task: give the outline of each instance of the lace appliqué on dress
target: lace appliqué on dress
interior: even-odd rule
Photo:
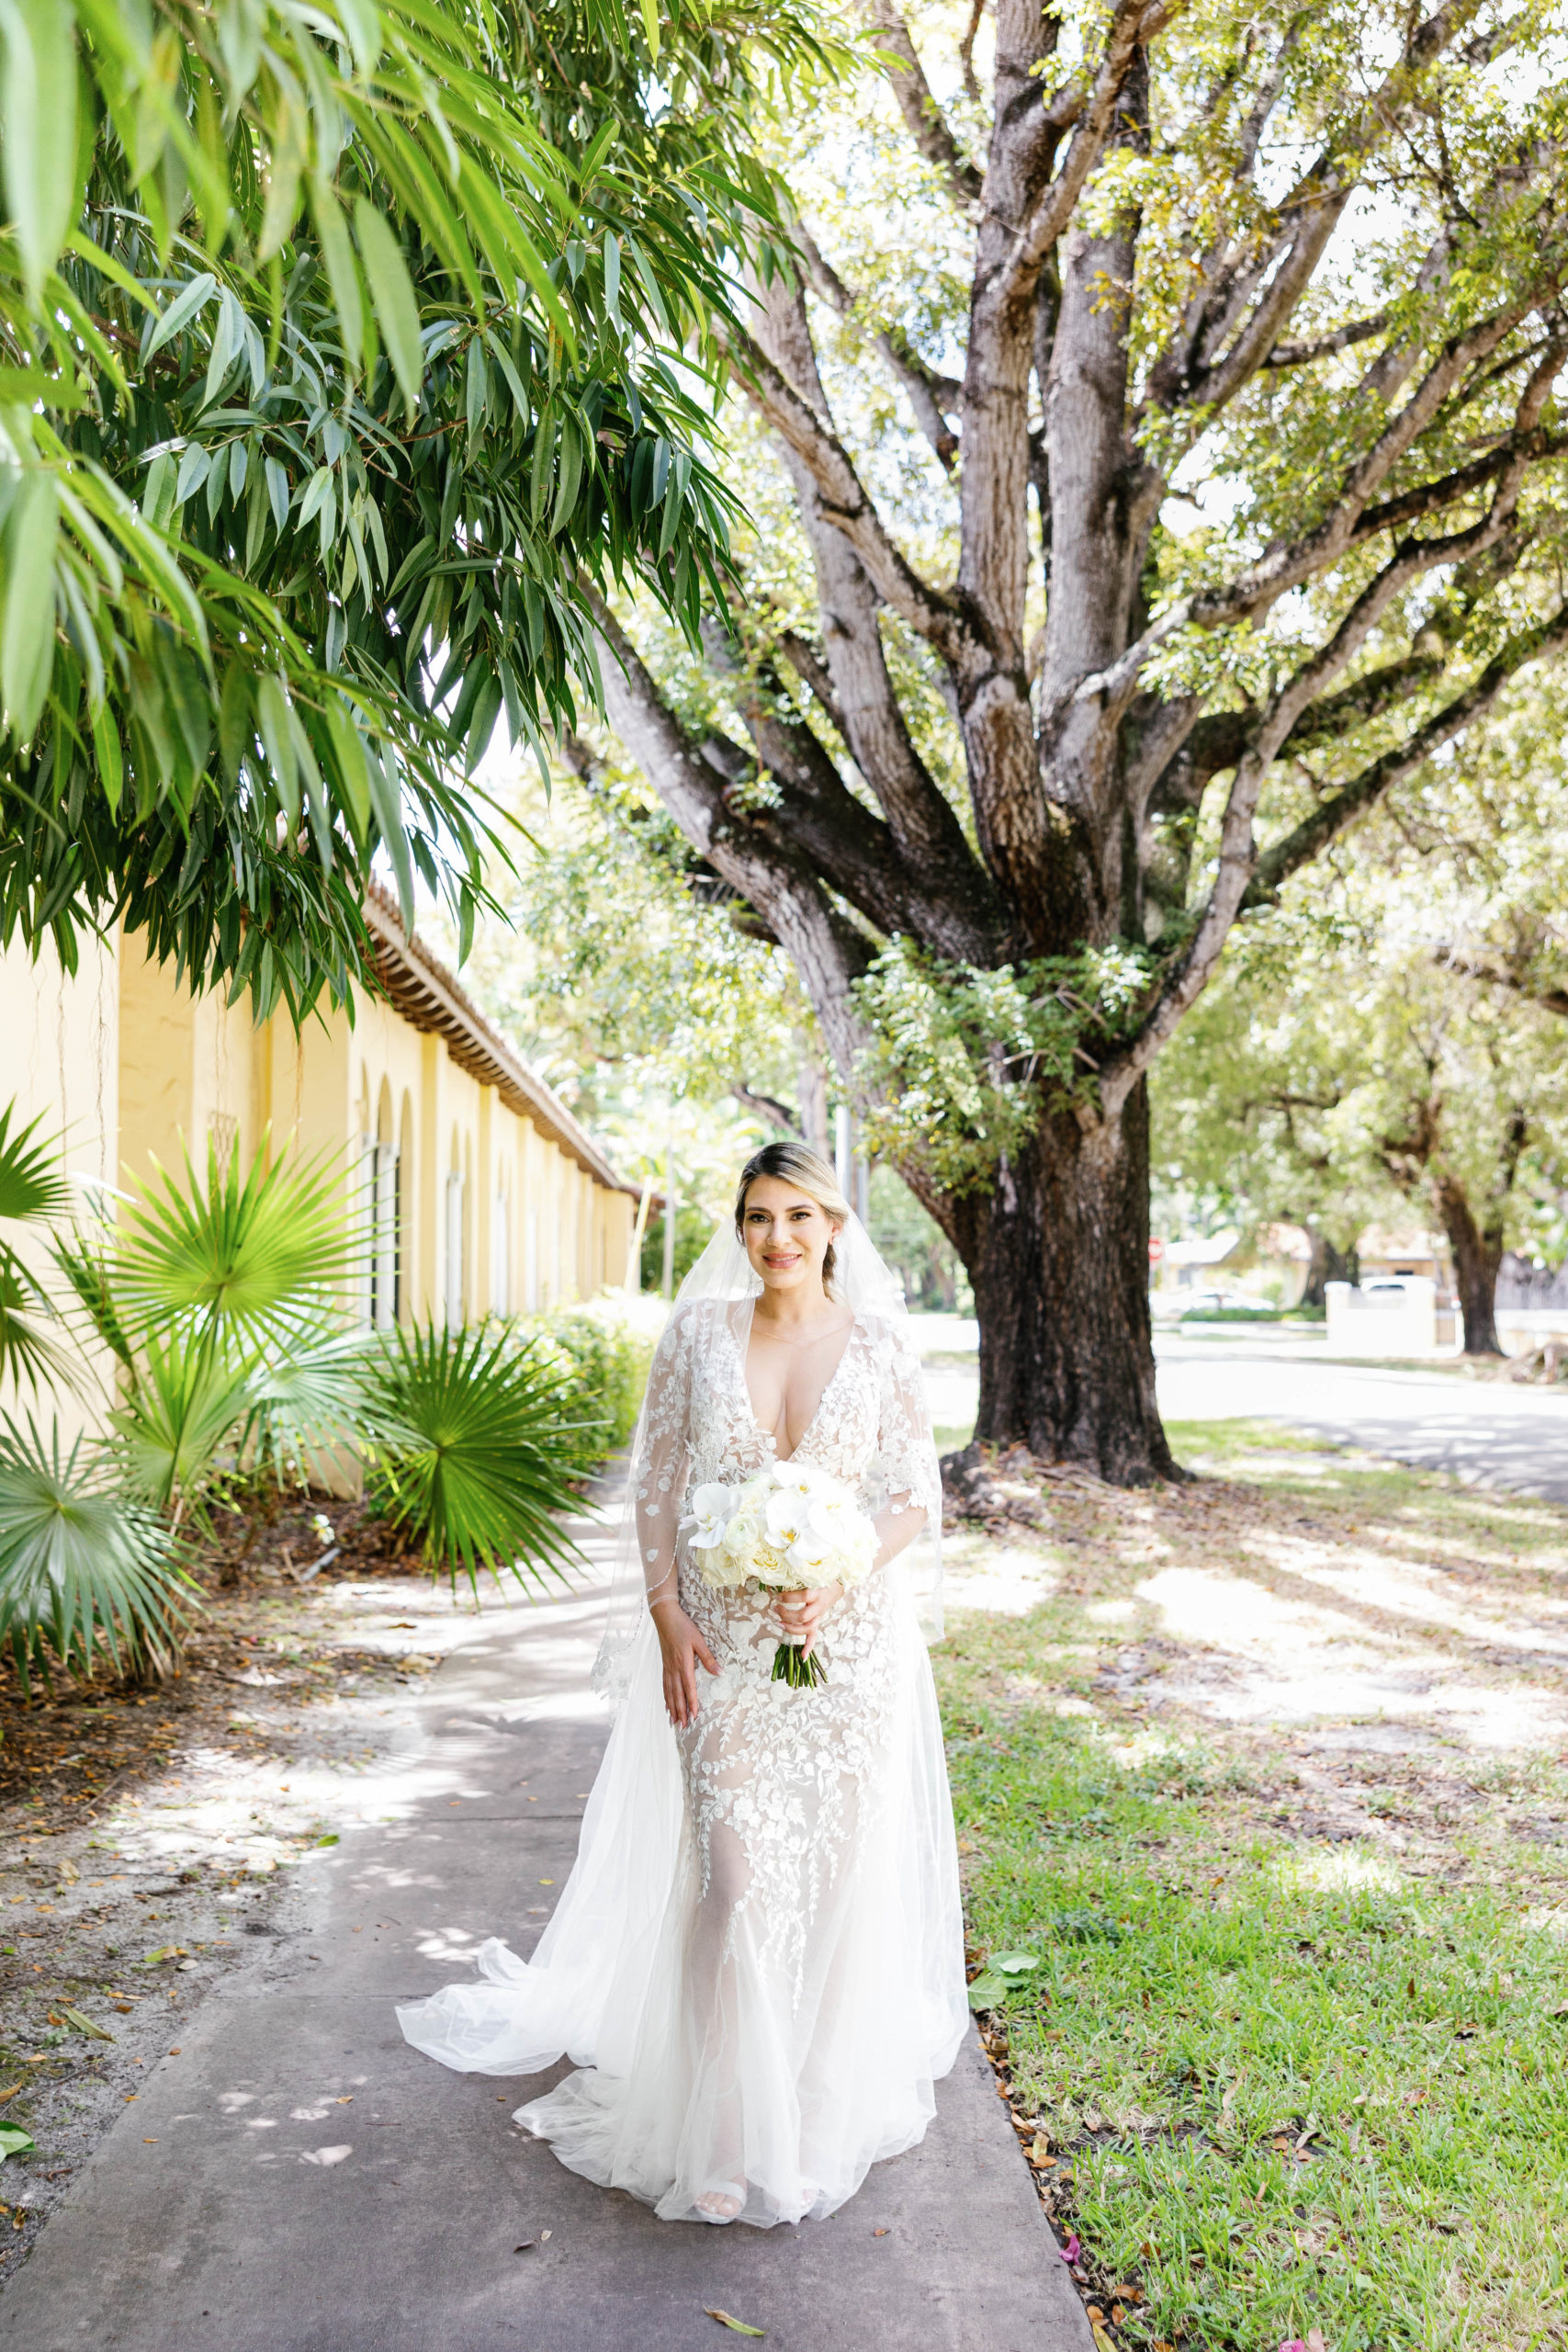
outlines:
[[[744,1928],[760,1964],[777,1971],[796,2007],[808,1982],[805,1958],[824,1909],[878,1824],[897,1689],[897,1652],[886,1579],[878,1574],[842,1599],[825,1618],[816,1648],[828,1679],[813,1691],[796,1691],[771,1679],[780,1629],[768,1595],[754,1586],[716,1592],[705,1585],[680,1543],[679,1596],[721,1667],[716,1682],[705,1681],[699,1717],[678,1734],[706,1937],[718,1968],[734,1959],[737,1937]],[[918,1366],[886,1328],[857,1323],[792,1460],[808,1459],[849,1486],[873,1516],[888,1508],[930,1508],[931,1479],[901,1385],[913,1373],[915,1408],[924,1417]],[[739,1340],[712,1351],[713,1377],[698,1385],[690,1410],[691,1483],[737,1483],[770,1464],[777,1449],[752,1414]]]

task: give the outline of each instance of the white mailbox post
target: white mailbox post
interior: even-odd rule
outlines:
[[[1373,1357],[1426,1356],[1452,1342],[1452,1310],[1439,1314],[1437,1286],[1428,1277],[1401,1275],[1378,1278],[1359,1288],[1344,1282],[1325,1284],[1327,1345],[1332,1352]],[[1439,1320],[1451,1328],[1441,1331]]]

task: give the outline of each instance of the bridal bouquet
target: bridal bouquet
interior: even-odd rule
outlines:
[[[780,1591],[809,1590],[835,1581],[848,1589],[862,1582],[874,1567],[878,1541],[874,1526],[842,1484],[809,1463],[777,1464],[738,1487],[716,1482],[699,1487],[691,1497],[689,1528],[703,1580],[715,1590],[735,1589],[749,1581]],[[773,1678],[797,1689],[814,1687],[824,1679],[818,1660],[787,1638],[781,1642],[773,1662]]]

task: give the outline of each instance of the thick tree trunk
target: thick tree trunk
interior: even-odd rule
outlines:
[[[998,1445],[1022,1444],[1043,1461],[1076,1463],[1121,1486],[1179,1476],[1157,1413],[1148,1301],[1148,1113],[1145,1089],[1140,1084],[1119,1118],[1086,1134],[1069,1114],[1047,1118],[1018,1158],[1005,1166],[969,1239],[958,1227],[980,1324],[980,1397],[976,1440]]]
[[[1307,1221],[1303,1227],[1309,1239],[1311,1253],[1305,1286],[1298,1304],[1301,1307],[1325,1308],[1325,1285],[1331,1282],[1355,1282],[1357,1278],[1357,1251],[1343,1252],[1314,1225]]]
[[[1433,1179],[1433,1195],[1452,1253],[1459,1301],[1463,1316],[1463,1352],[1467,1355],[1497,1355],[1502,1353],[1495,1325],[1495,1288],[1504,1249],[1501,1227],[1481,1228],[1463,1189],[1452,1176],[1441,1175]]]

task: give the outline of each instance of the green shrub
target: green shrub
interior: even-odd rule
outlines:
[[[613,1298],[582,1305],[563,1306],[517,1320],[518,1337],[534,1341],[540,1361],[548,1365],[555,1381],[561,1422],[572,1426],[573,1466],[580,1472],[590,1469],[631,1438],[650,1366],[656,1336],[654,1317],[663,1311],[652,1301],[635,1306]]]
[[[367,1352],[359,1374],[355,1415],[368,1459],[368,1494],[387,1520],[418,1544],[432,1573],[466,1574],[474,1583],[479,1566],[542,1585],[547,1573],[560,1576],[581,1556],[558,1521],[577,1505],[572,1482],[584,1439],[570,1422],[553,1363],[538,1341],[519,1340],[514,1325],[500,1322],[457,1330],[431,1325],[385,1333]]]

